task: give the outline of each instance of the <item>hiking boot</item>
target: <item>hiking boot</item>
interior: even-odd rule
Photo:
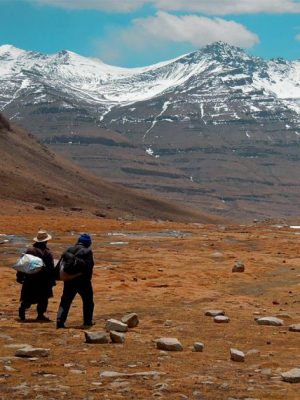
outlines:
[[[38,315],[36,319],[36,321],[45,322],[51,322],[51,320],[49,318],[42,314],[43,315]]]
[[[84,322],[84,324],[82,326],[83,329],[87,329],[91,328],[94,324],[95,326],[95,323],[91,321],[89,322]]]
[[[19,311],[19,318],[21,321],[25,321],[26,317],[25,319],[25,309],[21,307],[20,307],[18,311]]]

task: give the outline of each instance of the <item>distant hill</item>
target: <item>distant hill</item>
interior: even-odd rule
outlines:
[[[46,146],[39,143],[34,136],[14,126],[0,114],[0,200],[14,200],[46,207],[62,207],[68,209],[79,208],[110,217],[129,215],[139,218],[152,219],[168,219],[176,221],[196,221],[213,222],[214,219],[188,209],[140,194],[116,184],[111,184],[83,170],[51,152]]]

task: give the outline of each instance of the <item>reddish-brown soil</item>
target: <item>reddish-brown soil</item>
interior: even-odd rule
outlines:
[[[0,369],[1,399],[200,399],[213,400],[250,398],[264,400],[299,399],[300,385],[282,382],[279,373],[300,366],[300,334],[288,331],[288,325],[300,323],[299,294],[300,273],[299,260],[300,254],[298,229],[260,224],[227,226],[157,222],[102,220],[86,215],[70,216],[48,211],[32,214],[24,209],[22,213],[10,212],[0,216],[0,233],[20,236],[13,242],[0,244],[1,289],[0,294]],[[93,235],[95,266],[93,282],[95,295],[95,310],[93,331],[103,331],[106,318],[119,318],[129,311],[138,313],[140,320],[139,326],[127,332],[124,345],[109,344],[87,345],[84,339],[80,298],[75,298],[67,322],[68,330],[55,330],[55,323],[42,324],[32,321],[36,316],[34,307],[28,313],[29,323],[20,323],[17,318],[20,285],[15,281],[15,274],[11,266],[23,248],[30,244],[37,230],[42,227],[50,231],[54,238],[49,244],[57,259],[65,247],[74,241],[80,232],[88,232]],[[6,346],[24,343],[50,349],[50,356],[33,360],[13,358],[16,348]],[[162,353],[156,349],[155,339],[162,337],[177,337],[185,347],[182,352]],[[99,372],[107,371],[132,372],[158,371],[163,374],[158,377],[101,378]],[[284,327],[260,326],[253,320],[259,311],[263,317],[284,314]],[[230,318],[229,324],[216,324],[211,317],[203,316],[207,309],[223,309]],[[231,362],[229,352],[232,347],[246,352],[252,349],[260,350],[258,354],[248,355],[243,363]],[[54,321],[62,289],[62,283],[58,282],[49,305],[49,317]],[[242,260],[245,264],[245,273],[231,273],[235,260]],[[202,353],[191,352],[195,341],[202,341],[206,345]]]

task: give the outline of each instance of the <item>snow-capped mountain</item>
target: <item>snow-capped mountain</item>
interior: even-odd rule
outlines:
[[[229,208],[238,201],[239,207],[251,204],[268,206],[267,198],[277,184],[299,185],[294,167],[288,164],[300,160],[300,61],[289,61],[278,59],[269,61],[248,55],[242,49],[218,42],[195,52],[167,61],[143,68],[121,68],[107,65],[96,59],[86,58],[66,50],[52,55],[29,52],[6,45],[0,47],[0,110],[60,150],[67,151],[80,163],[114,180],[123,182],[128,180],[128,185],[145,189],[153,188],[162,193],[194,203],[203,202],[205,196],[208,205],[214,200],[221,210]],[[95,144],[81,149],[64,145],[76,143]],[[280,208],[281,200],[277,198],[271,201]],[[126,159],[122,167],[115,161]],[[161,183],[165,178],[169,179],[168,183]]]
[[[205,98],[205,89],[215,88],[218,95],[230,95],[240,93],[250,97],[256,105],[249,104],[249,111],[265,111],[266,107],[259,104],[264,102],[265,97],[272,98],[300,113],[300,61],[289,62],[280,59],[267,62],[259,58],[248,56],[243,50],[221,43],[216,43],[196,52],[168,61],[142,68],[121,68],[107,65],[96,59],[86,58],[65,50],[52,55],[47,55],[21,50],[9,45],[0,46],[0,109],[4,111],[15,103],[28,105],[28,100],[32,99],[35,106],[48,105],[61,101],[61,109],[76,108],[79,102],[86,104],[89,109],[94,107],[95,118],[101,121],[109,110],[153,99],[168,94],[189,96],[190,104],[202,104],[201,97]],[[226,111],[232,107],[225,103],[222,108]],[[175,98],[167,106],[178,103]],[[213,120],[222,113],[216,113],[212,116]],[[219,109],[217,102],[215,110]]]

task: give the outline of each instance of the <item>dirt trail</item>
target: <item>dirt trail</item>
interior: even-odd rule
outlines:
[[[263,400],[299,399],[300,385],[284,383],[279,377],[279,373],[300,366],[300,333],[288,332],[288,325],[300,323],[300,255],[298,230],[257,224],[250,226],[225,226],[155,222],[103,220],[87,217],[77,218],[65,216],[37,214],[24,216],[0,216],[0,234],[18,235],[11,241],[0,244],[0,265],[2,276],[0,284],[0,399],[152,399],[199,399],[212,400],[253,398]],[[57,259],[65,247],[75,241],[79,232],[88,232],[93,235],[93,245],[96,265],[94,275],[95,303],[95,325],[91,331],[104,331],[105,320],[110,317],[120,319],[127,311],[138,312],[141,324],[126,334],[125,345],[88,345],[84,343],[84,332],[81,328],[81,299],[75,298],[67,323],[69,329],[56,331],[54,323],[42,324],[33,322],[35,310],[29,312],[30,322],[20,323],[17,319],[18,302],[20,287],[10,266],[41,226],[52,233],[54,239],[49,243]],[[49,357],[30,360],[14,358],[15,348],[6,346],[24,343],[52,349]],[[177,337],[184,346],[183,352],[163,353],[156,349],[154,340],[162,336]],[[108,370],[127,373],[157,371],[163,374],[153,377],[103,378],[99,373]],[[259,326],[254,320],[258,312],[263,316],[286,314],[283,327]],[[230,318],[229,324],[215,324],[212,318],[203,315],[206,309],[223,309]],[[245,352],[255,348],[260,352],[246,357],[244,364],[230,361],[229,351],[232,346]],[[49,305],[49,317],[54,320],[63,285],[58,282]],[[242,260],[246,268],[245,273],[231,273],[235,260]],[[192,346],[197,340],[206,344],[203,353],[192,352]],[[0,243],[8,238],[0,235]]]

